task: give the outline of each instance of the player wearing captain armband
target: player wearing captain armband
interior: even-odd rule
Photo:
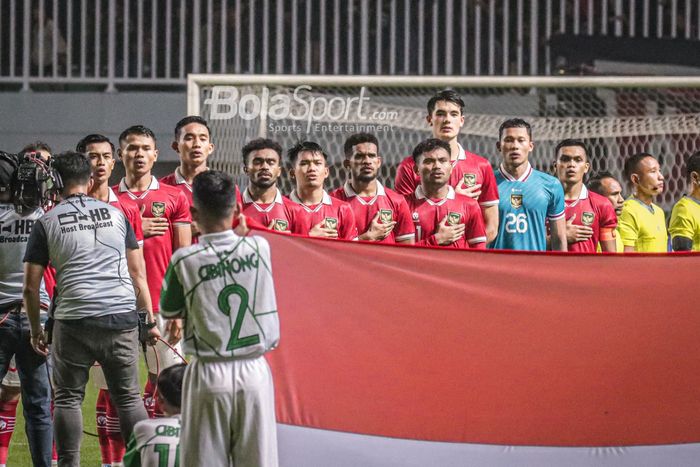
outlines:
[[[559,142],[555,149],[556,161],[554,165],[557,176],[563,186],[565,201],[566,230],[568,247],[568,251],[579,252],[596,252],[599,245],[604,252],[615,252],[615,229],[617,225],[617,219],[612,205],[608,199],[596,193],[591,192],[583,182],[584,177],[590,168],[587,148],[584,142],[572,139],[567,139]]]
[[[450,160],[449,145],[440,139],[429,139],[417,145],[413,150],[414,168],[422,182],[406,200],[414,222],[416,234],[416,244],[466,249],[470,248],[485,249],[486,235],[478,203],[472,198],[456,193],[453,187],[448,184],[452,167]]]
[[[157,382],[157,399],[165,417],[156,419],[150,419],[141,421],[135,425],[133,433],[128,445],[128,450],[124,457],[123,467],[177,467],[181,466],[179,446],[181,427],[180,416],[182,397],[182,385],[186,364],[179,364],[165,369],[159,374]]]
[[[276,231],[307,235],[309,231],[304,228],[304,215],[301,207],[282,194],[277,185],[278,180],[282,172],[282,147],[277,143],[269,139],[258,138],[248,142],[242,149],[244,171],[249,179],[249,185],[242,195],[242,211],[248,220],[252,219],[267,228]]]
[[[689,185],[688,190],[689,194],[685,196],[674,205],[671,216],[669,231],[671,235],[673,251],[700,251],[700,152],[697,152],[688,159],[686,166],[686,174]]]
[[[332,197],[348,202],[353,210],[361,240],[392,244],[397,243],[414,243],[415,232],[411,216],[403,196],[383,186],[377,179],[382,162],[378,147],[379,143],[375,136],[367,133],[358,133],[350,136],[344,143],[345,160],[344,165],[350,177],[343,187],[337,189],[330,193]]]
[[[639,153],[630,157],[625,161],[624,170],[625,176],[633,188],[633,194],[624,202],[622,212],[619,218],[619,229],[625,252],[666,252],[668,248],[668,236],[664,211],[652,202],[664,189],[664,180],[659,163],[650,153]]]
[[[622,193],[622,185],[611,173],[603,171],[595,174],[590,178],[587,187],[591,191],[607,198],[613,206],[617,220],[622,212],[624,201]],[[624,249],[619,231],[619,222],[615,232],[615,252],[622,253]],[[598,251],[600,251],[600,245]]]
[[[499,223],[498,212],[498,190],[492,167],[488,160],[463,148],[458,140],[459,133],[464,124],[464,113],[465,103],[454,90],[445,90],[436,94],[428,101],[426,121],[430,127],[434,138],[440,139],[449,144],[452,169],[449,183],[457,193],[469,196],[478,201],[482,212],[483,221],[486,229],[488,242],[492,241],[497,232]],[[403,160],[397,168],[394,190],[405,196],[411,195],[420,183],[420,178],[415,174],[413,158],[409,156]]]
[[[327,163],[328,156],[317,143],[307,141],[298,143],[288,151],[288,156],[292,165],[290,175],[295,182],[296,187],[290,195],[290,199],[301,207],[302,220],[304,231],[310,236],[314,236],[338,239],[356,240],[358,236],[353,212],[348,203],[332,197],[323,189],[324,183],[330,174]]]
[[[279,326],[270,255],[270,246],[264,238],[257,236],[239,237],[231,228],[232,220],[237,214],[233,179],[225,173],[211,170],[198,175],[193,182],[194,207],[191,212],[201,231],[199,244],[178,250],[173,256],[164,281],[161,299],[161,313],[167,318],[185,318],[184,350],[193,357],[185,372],[182,406],[181,465],[186,466],[274,466],[278,465],[273,385],[271,373],[263,354],[276,347],[279,339]]]
[[[534,169],[529,162],[529,155],[534,149],[531,126],[525,121],[517,118],[504,121],[500,127],[497,148],[503,158],[496,175],[499,193],[499,222],[498,234],[495,240],[490,246],[496,249],[543,251],[547,250],[547,220],[549,224],[551,250],[567,251],[564,195],[562,187],[556,178]]]
[[[174,320],[165,323],[158,314],[158,304],[163,278],[172,254],[178,248],[190,245],[191,236],[189,204],[183,191],[178,188],[159,182],[151,173],[158,156],[155,136],[151,129],[139,125],[124,129],[119,138],[119,155],[124,165],[125,176],[115,188],[119,198],[137,205],[141,213],[144,238],[144,254],[148,283],[158,326],[165,339],[175,350],[161,342],[154,347],[147,347],[146,354],[149,375],[144,391],[144,402],[151,417],[159,415],[158,407],[153,397],[157,375],[160,370],[181,362],[176,352],[180,351],[181,322]]]

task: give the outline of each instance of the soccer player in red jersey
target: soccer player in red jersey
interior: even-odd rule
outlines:
[[[283,195],[277,186],[277,182],[282,172],[281,158],[282,148],[278,143],[269,139],[258,138],[248,142],[242,149],[244,172],[249,176],[249,185],[242,195],[242,212],[249,220],[251,219],[271,230],[307,235],[308,231],[304,226],[302,208]]]
[[[210,139],[210,131],[206,120],[198,116],[186,116],[175,125],[174,140],[171,145],[172,149],[179,154],[180,164],[173,173],[161,178],[160,182],[169,185],[178,187],[188,199],[188,205],[192,206],[192,179],[199,173],[208,170],[207,159],[214,150],[214,146]]]
[[[161,178],[159,182],[179,188],[187,198],[188,206],[192,206],[192,179],[199,173],[208,170],[207,161],[209,156],[214,150],[214,146],[210,139],[210,131],[206,120],[198,116],[188,116],[183,118],[176,124],[174,132],[174,140],[171,145],[172,149],[179,154],[180,164],[173,173]],[[191,223],[192,241],[196,242],[198,234],[195,223]]]
[[[454,90],[445,90],[438,93],[430,99],[427,106],[428,114],[426,119],[431,128],[434,138],[441,139],[449,144],[452,168],[449,183],[457,193],[463,194],[478,200],[487,234],[488,243],[494,239],[498,231],[498,189],[493,170],[487,159],[465,150],[458,141],[459,133],[464,124],[464,102]],[[397,169],[394,191],[406,196],[414,192],[420,181],[414,170],[414,159],[410,156],[402,161]]]
[[[331,196],[349,203],[353,210],[360,240],[384,243],[414,243],[415,232],[411,216],[404,198],[394,191],[384,187],[377,179],[382,162],[378,149],[379,143],[374,135],[366,133],[359,133],[350,136],[344,143],[345,160],[344,165],[349,174],[349,179],[344,186],[331,192]]]
[[[90,134],[82,139],[77,145],[76,151],[87,155],[93,169],[92,178],[92,185],[90,189],[89,196],[112,205],[121,210],[131,225],[139,244],[143,245],[143,233],[139,209],[136,204],[125,198],[120,199],[109,185],[109,180],[115,164],[114,153],[114,146],[106,136],[99,134]]]
[[[557,177],[563,186],[565,203],[566,231],[568,251],[577,252],[596,252],[598,244],[603,252],[616,252],[615,235],[615,229],[617,225],[617,218],[612,204],[607,198],[589,190],[583,182],[585,175],[590,169],[587,147],[583,141],[572,139],[566,139],[557,144],[555,151],[556,157],[555,168]]]
[[[297,144],[288,151],[288,156],[292,164],[290,175],[295,182],[296,188],[290,195],[291,200],[301,206],[303,228],[311,236],[351,240],[356,240],[358,235],[353,212],[348,203],[331,197],[323,188],[324,183],[329,174],[327,163],[328,156],[317,143],[306,141]]]
[[[182,326],[180,320],[163,321],[158,314],[158,307],[163,279],[173,251],[191,244],[190,213],[188,200],[180,189],[166,184],[161,184],[151,173],[158,156],[155,134],[149,129],[139,125],[125,129],[119,137],[119,156],[124,165],[126,175],[120,182],[116,189],[118,197],[135,203],[139,208],[141,214],[144,238],[144,256],[146,263],[147,280],[153,305],[153,310],[163,335],[170,345],[179,345]],[[156,346],[147,348],[147,358],[149,369],[149,377],[144,396],[150,414],[154,413],[152,394],[154,390],[158,371],[172,365],[180,362],[176,354],[161,342]]]
[[[417,244],[466,249],[473,248],[486,249],[486,235],[479,205],[473,198],[457,193],[449,183],[452,168],[449,144],[439,139],[432,138],[418,144],[413,151],[415,172],[420,176],[421,182],[414,192],[406,198],[415,226]]]
[[[77,145],[76,151],[87,155],[92,167],[92,183],[88,195],[93,198],[108,203],[121,210],[131,225],[139,245],[143,245],[143,234],[139,209],[136,204],[124,198],[120,199],[109,185],[109,180],[115,164],[114,153],[114,146],[106,136],[98,134],[90,134],[82,139]],[[121,434],[117,409],[110,397],[104,375],[100,367],[96,365],[93,369],[91,377],[99,390],[96,406],[96,425],[103,464],[108,465],[121,463],[125,450],[125,443]]]

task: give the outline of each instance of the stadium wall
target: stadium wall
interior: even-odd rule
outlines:
[[[114,93],[92,92],[36,92],[0,93],[0,107],[3,111],[3,117],[0,123],[0,149],[10,152],[17,152],[25,145],[38,139],[48,143],[56,153],[74,148],[79,139],[89,133],[103,133],[116,144],[119,133],[130,125],[143,124],[155,132],[159,142],[160,158],[156,167],[158,174],[171,172],[178,156],[170,147],[174,125],[186,113],[186,94],[182,92],[162,92],[126,92]]]

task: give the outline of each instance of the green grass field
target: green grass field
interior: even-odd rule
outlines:
[[[23,429],[25,425],[20,401],[17,411],[17,420],[14,434],[11,442],[7,465],[9,467],[28,467],[32,465],[26,436]],[[85,398],[82,409],[83,417],[83,428],[85,432],[96,434],[95,405],[98,391],[90,380],[87,385]],[[101,464],[101,460],[98,441],[96,436],[83,435],[81,447],[81,466],[94,466],[99,467]],[[145,365],[143,359],[139,359],[140,363],[140,380],[142,388],[146,380],[146,374]]]

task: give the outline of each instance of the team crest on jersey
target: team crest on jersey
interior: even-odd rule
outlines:
[[[337,230],[338,224],[338,220],[335,218],[329,217],[324,218],[325,228],[330,229]]]
[[[447,225],[456,225],[460,223],[461,215],[458,213],[453,212],[449,212],[448,215],[447,221]]]
[[[523,195],[521,194],[516,194],[512,193],[510,196],[510,202],[511,206],[515,209],[518,209],[522,207],[523,199]]]
[[[393,211],[388,209],[381,209],[380,212],[380,221],[385,224],[391,223],[393,219]]]
[[[467,187],[471,187],[475,186],[477,181],[477,177],[476,174],[472,173],[465,173],[463,176],[463,181],[465,186]]]
[[[587,211],[582,213],[581,220],[582,224],[587,226],[591,226],[593,223],[595,218],[595,214],[592,212]]]
[[[414,222],[420,221],[419,220],[419,214],[417,212],[413,212],[412,214],[412,218]]]
[[[287,231],[288,227],[288,221],[281,219],[275,219],[273,225],[273,230],[278,231]]]
[[[161,202],[153,202],[151,208],[151,212],[154,217],[160,217],[164,216],[165,212],[165,203]]]

